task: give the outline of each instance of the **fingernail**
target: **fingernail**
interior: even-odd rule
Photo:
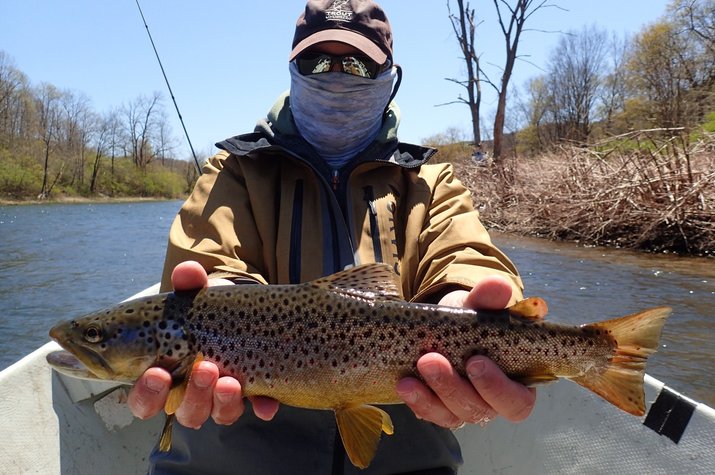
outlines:
[[[155,393],[160,393],[164,388],[164,383],[162,379],[155,376],[148,375],[145,380],[145,384],[146,388]]]
[[[224,404],[230,403],[234,398],[234,393],[222,393],[216,392],[214,393],[219,402],[220,402]]]
[[[439,365],[433,364],[426,364],[420,368],[420,372],[425,379],[431,381],[437,381],[441,376],[441,371]]]
[[[413,404],[417,403],[418,397],[418,393],[414,391],[409,391],[411,392],[398,392],[398,394],[406,403]]]
[[[213,375],[205,372],[200,371],[195,373],[191,376],[194,386],[200,389],[206,389],[213,385],[214,379]]]
[[[485,366],[484,361],[478,360],[470,363],[467,368],[467,372],[471,378],[478,378],[482,377],[485,371]]]

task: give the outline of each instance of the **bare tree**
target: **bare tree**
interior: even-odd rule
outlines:
[[[128,143],[127,149],[136,166],[143,169],[156,157],[156,151],[152,143],[155,139],[158,133],[158,129],[159,121],[156,119],[159,114],[161,95],[156,91],[152,97],[140,97],[123,107],[122,112],[125,122],[124,124]]]
[[[693,105],[691,112],[699,119],[712,110],[715,105],[715,0],[674,0],[669,8],[672,15],[676,34],[682,38],[687,47],[687,56],[679,58],[683,65],[689,67],[688,75],[689,85],[689,100]]]
[[[42,142],[44,148],[43,173],[43,180],[38,199],[46,199],[49,195],[56,180],[51,185],[49,182],[49,165],[51,153],[56,143],[58,131],[60,112],[59,107],[60,93],[55,87],[50,84],[44,83],[39,88],[36,94],[36,105],[38,113],[38,135]],[[57,177],[61,174],[61,167]]]
[[[542,151],[553,141],[552,132],[554,128],[545,123],[546,117],[552,101],[549,89],[546,75],[542,75],[530,79],[526,85],[526,98],[519,102],[520,115],[522,115],[524,124],[519,133],[520,142],[524,143],[529,150],[533,152]]]
[[[474,147],[481,149],[480,109],[482,96],[480,76],[481,72],[480,59],[475,50],[475,32],[478,25],[475,21],[475,11],[467,1],[466,7],[463,0],[457,0],[458,9],[457,14],[453,14],[448,0],[447,5],[450,20],[464,59],[467,73],[466,80],[447,78],[447,80],[458,84],[466,90],[467,96],[466,100],[460,95],[456,102],[465,104],[469,107],[472,120],[472,132]]]
[[[111,155],[113,169],[115,151],[119,126],[118,117],[116,111],[111,111],[102,117],[97,119],[97,125],[94,130],[92,145],[95,153],[91,176],[89,191],[93,194],[97,192],[97,186],[101,162],[101,159],[109,152]]]
[[[715,0],[675,0],[671,6],[671,10],[676,14],[676,21],[685,27],[686,31],[701,43],[704,50],[706,51],[711,63],[715,62]]]
[[[636,36],[627,65],[630,83],[641,97],[648,114],[646,126],[671,128],[686,125],[685,122],[692,118],[687,113],[687,94],[689,82],[689,69],[683,61],[686,56],[687,43],[676,33],[674,25],[669,22],[664,21],[651,25]]]
[[[17,68],[12,60],[4,51],[0,50],[0,143],[10,146],[15,139],[28,138],[31,133],[29,116],[31,116],[32,104],[30,99],[32,95],[27,77]]]
[[[556,6],[547,0],[516,0],[513,5],[506,0],[493,0],[501,30],[504,38],[505,54],[505,60],[500,83],[496,87],[498,94],[498,100],[493,132],[493,158],[496,162],[501,158],[503,150],[503,144],[508,88],[518,54],[518,46],[527,20],[536,12],[544,8]],[[508,11],[508,16],[504,14]]]
[[[607,62],[611,62],[602,78],[602,92],[600,98],[600,117],[604,124],[604,131],[611,132],[615,127],[614,121],[617,115],[625,110],[625,106],[629,93],[627,85],[625,65],[630,39],[627,37],[620,37],[613,33],[609,46],[610,53],[607,57]]]
[[[84,182],[84,177],[89,138],[92,133],[96,123],[96,114],[92,111],[90,99],[84,93],[75,93],[71,91],[63,91],[61,98],[61,112],[60,141],[66,155],[66,161],[73,163],[71,173],[70,184],[76,184],[81,187]]]
[[[175,149],[176,148],[175,139],[172,133],[168,118],[166,113],[163,109],[159,114],[157,135],[156,138],[156,155],[161,162],[162,166],[166,166],[166,159],[170,157]]]
[[[560,129],[559,137],[585,143],[590,135],[592,118],[597,100],[601,92],[602,74],[606,55],[607,35],[605,31],[592,27],[587,27],[579,32],[570,32],[561,38],[549,61],[548,72],[551,93],[554,121]]]

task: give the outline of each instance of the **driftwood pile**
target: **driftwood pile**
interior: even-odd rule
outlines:
[[[618,246],[652,251],[715,256],[715,135],[704,135],[692,143],[675,129],[634,131],[587,147],[563,146],[555,152],[535,158],[512,158],[498,165],[478,167],[465,163],[456,164],[460,177],[471,190],[482,219],[488,227],[508,232],[579,241],[585,244]]]

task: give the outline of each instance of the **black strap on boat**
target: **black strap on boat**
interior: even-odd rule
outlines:
[[[664,386],[657,398],[650,408],[643,424],[659,434],[667,437],[677,444],[680,440],[688,424],[695,409],[696,405],[693,401],[683,397],[679,394],[666,386]]]

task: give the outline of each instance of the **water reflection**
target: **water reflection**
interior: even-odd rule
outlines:
[[[688,258],[670,255],[654,255],[602,248],[585,248],[569,243],[553,243],[541,240],[498,234],[493,239],[512,259],[519,268],[525,284],[527,295],[538,295],[546,299],[550,308],[550,318],[557,320],[584,323],[616,317],[655,306],[667,305],[674,309],[665,327],[659,351],[651,357],[648,368],[650,374],[689,396],[715,407],[715,318],[715,261],[711,258]]]

